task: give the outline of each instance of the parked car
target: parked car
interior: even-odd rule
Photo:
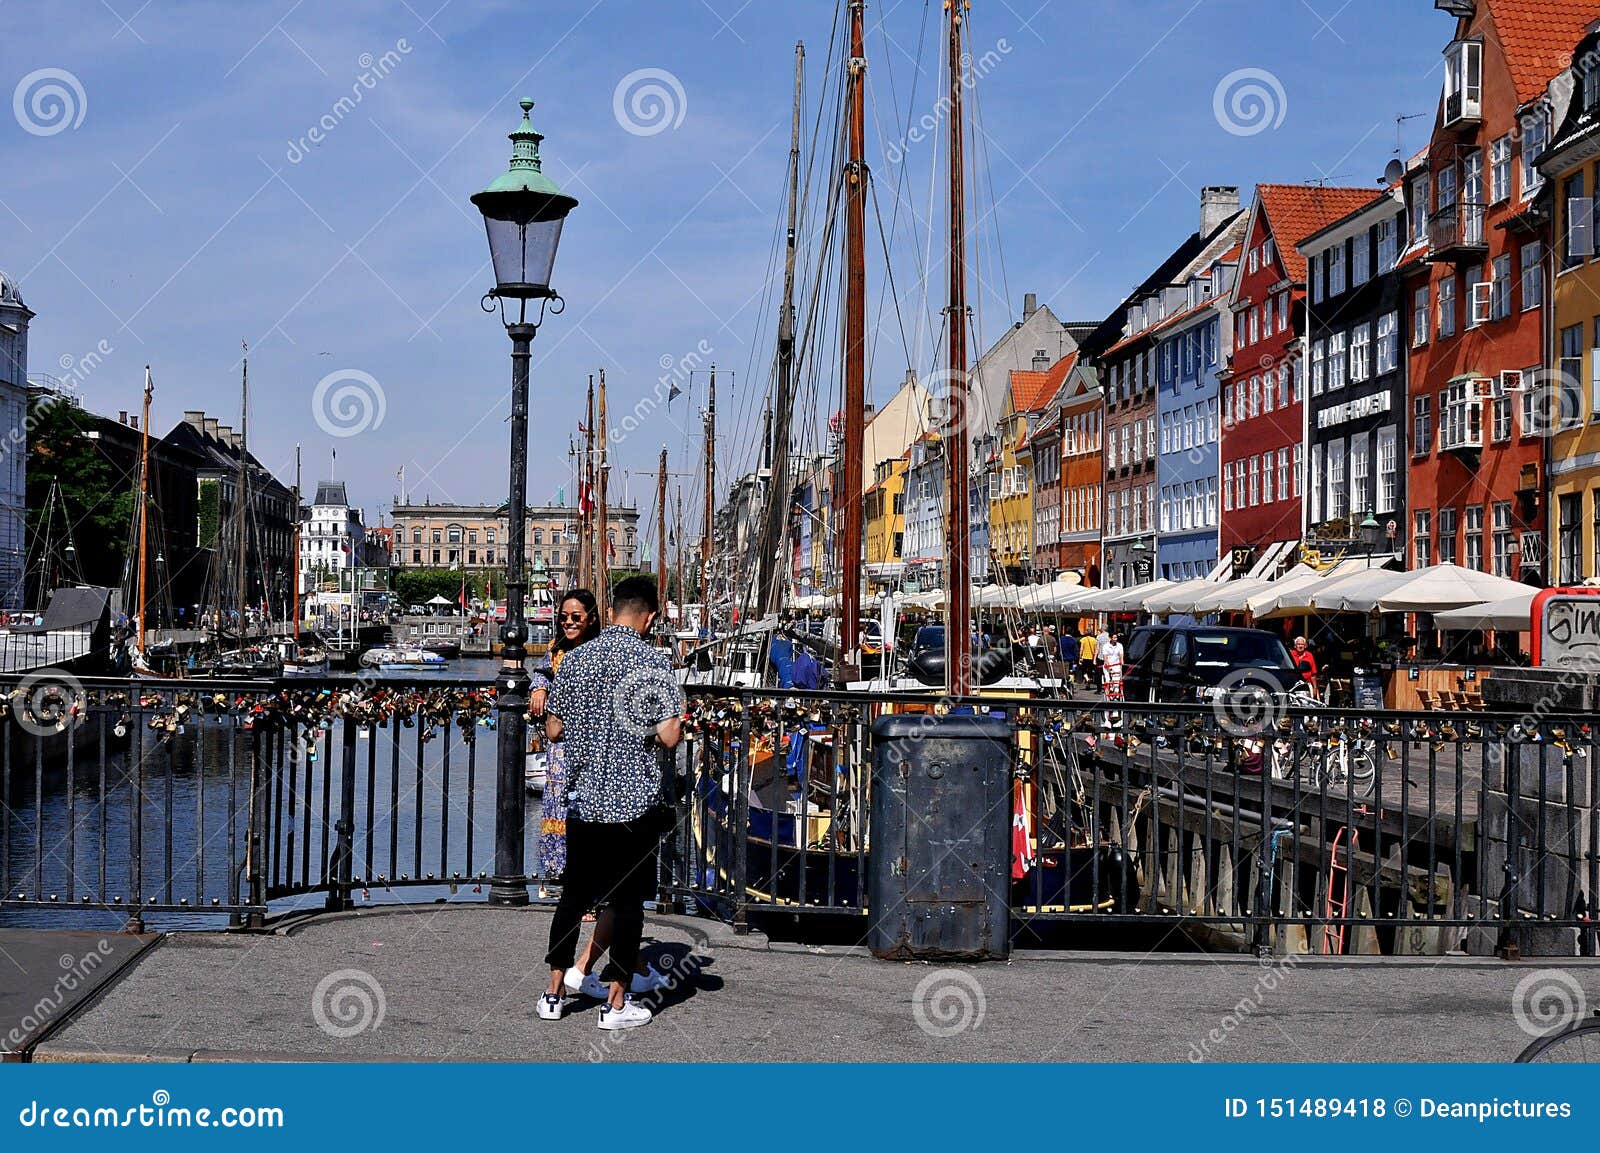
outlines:
[[[1307,691],[1283,641],[1277,634],[1261,629],[1204,626],[1199,624],[1135,627],[1126,644],[1124,691],[1126,700],[1155,703],[1192,703],[1208,701],[1231,692],[1265,692],[1273,695]]]
[[[946,671],[945,630],[943,626],[924,626],[918,629],[910,648],[905,667],[906,675],[925,685],[934,686],[944,685]],[[984,637],[973,635],[971,645],[975,683],[979,685],[993,684],[1013,673],[1013,659],[1008,645],[987,643]]]

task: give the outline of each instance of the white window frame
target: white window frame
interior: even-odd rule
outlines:
[[[1377,332],[1375,362],[1375,370],[1378,376],[1394,372],[1399,366],[1399,312],[1395,311],[1381,315],[1377,322]]]
[[[1327,391],[1331,393],[1337,389],[1343,388],[1346,383],[1347,362],[1346,357],[1346,332],[1331,333],[1328,339],[1327,376],[1328,374]]]
[[[1422,347],[1429,343],[1432,318],[1432,301],[1431,284],[1424,283],[1414,291],[1412,299],[1412,314],[1413,330],[1411,344],[1412,348]]]
[[[1543,270],[1542,266],[1543,248],[1541,240],[1534,240],[1522,246],[1519,253],[1522,297],[1521,307],[1524,312],[1539,307],[1543,304]]]
[[[1379,428],[1377,436],[1378,478],[1375,509],[1376,513],[1389,513],[1395,510],[1398,500],[1398,456],[1397,452],[1398,426],[1391,424]]]

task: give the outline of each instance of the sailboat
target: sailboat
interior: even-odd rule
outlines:
[[[928,711],[938,698],[967,698],[981,686],[991,698],[987,711],[1031,723],[1029,705],[1046,687],[1033,678],[1015,676],[974,645],[968,557],[968,447],[964,387],[951,387],[947,402],[945,526],[946,621],[938,636],[940,684],[910,678],[892,683],[888,660],[871,680],[862,605],[863,513],[858,487],[864,474],[866,345],[865,277],[867,170],[864,157],[864,2],[848,0],[850,32],[840,100],[845,161],[841,172],[844,301],[840,322],[843,406],[837,418],[839,468],[832,488],[837,522],[838,625],[833,643],[788,629],[785,636],[833,658],[835,680],[852,690],[911,689],[927,696],[927,703],[872,705],[874,712]],[[865,763],[859,725],[829,725],[802,706],[780,711],[775,733],[756,737],[736,762],[746,781],[702,779],[699,786],[706,814],[725,826],[740,790],[748,799],[747,883],[751,898],[779,904],[861,905],[860,867],[865,855]],[[1029,831],[1032,865],[1015,883],[1018,908],[1110,911],[1134,891],[1132,861],[1117,844],[1087,842],[1090,822],[1066,781],[1076,777],[1072,741],[1021,740],[1029,768],[1015,800],[1018,818]],[[771,474],[754,601],[758,623],[724,638],[718,683],[737,682],[740,646],[759,650],[764,658],[779,629],[773,614],[781,604],[780,529],[788,520],[788,424],[793,382],[792,278],[786,274],[779,352]],[[966,3],[947,3],[946,54],[950,236],[944,373],[949,381],[964,383],[968,375],[965,189],[962,96],[972,83],[963,47]],[[796,112],[791,164],[787,270],[792,273],[795,234],[794,173],[798,167],[801,49],[797,51]],[[712,536],[713,424],[707,428],[707,541]],[[1049,800],[1049,829],[1031,828],[1041,791]],[[879,628],[893,630],[892,615]]]

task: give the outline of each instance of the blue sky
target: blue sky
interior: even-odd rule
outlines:
[[[137,408],[144,364],[154,369],[158,431],[197,407],[237,424],[239,342],[251,343],[251,447],[287,481],[299,441],[308,485],[336,468],[371,519],[390,503],[402,465],[413,498],[494,502],[504,499],[509,341],[477,302],[491,283],[481,225],[467,198],[504,168],[519,95],[534,97],[548,171],[582,202],[568,223],[554,278],[568,305],[535,342],[530,494],[550,499],[569,480],[568,435],[577,429],[587,375],[605,367],[615,414],[654,394],[662,364],[693,356],[719,365],[720,469],[729,476],[750,464],[772,353],[772,263],[787,157],[794,41],[808,43],[808,137],[820,97],[838,81],[823,71],[836,10],[832,0],[605,0],[199,3],[129,0],[12,4],[0,64],[14,115],[1,117],[0,260],[34,311],[30,370],[53,373],[105,343],[111,350],[82,384],[83,402],[102,413]],[[1066,319],[1101,319],[1197,222],[1200,185],[1319,180],[1372,186],[1396,147],[1396,117],[1405,154],[1426,142],[1453,20],[1419,0],[972,0],[971,49],[990,60],[980,85],[981,135],[976,149],[979,341],[993,340],[1032,290]],[[927,371],[943,276],[926,250],[936,139],[907,142],[906,126],[933,112],[938,93],[940,0],[881,0],[868,6],[869,154],[900,308],[884,292],[882,243],[872,229],[872,391],[886,397],[910,365]],[[699,469],[700,372],[688,397],[645,414],[614,449],[613,477],[649,514],[652,470],[665,443],[677,472]],[[1266,120],[1223,126],[1213,107],[1220,82],[1239,72],[1267,94]],[[627,92],[654,84],[667,98],[666,121],[629,118]],[[319,383],[324,401],[350,387],[382,401],[315,420]],[[831,350],[823,345],[817,388],[834,394]],[[933,249],[942,244],[943,211],[934,210]]]

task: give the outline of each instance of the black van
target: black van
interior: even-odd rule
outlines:
[[[1149,626],[1133,629],[1126,645],[1124,695],[1129,702],[1193,703],[1213,698],[1217,692],[1263,690],[1271,694],[1286,693],[1304,684],[1287,648],[1278,634],[1259,629],[1216,627],[1191,623],[1166,626]]]

